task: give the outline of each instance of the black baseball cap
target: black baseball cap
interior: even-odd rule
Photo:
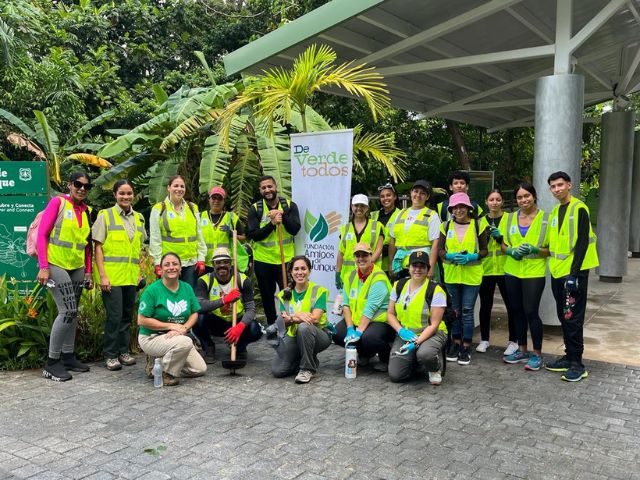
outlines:
[[[424,251],[420,250],[416,250],[411,253],[409,259],[409,263],[410,265],[416,263],[421,263],[425,265],[429,265],[429,255]]]

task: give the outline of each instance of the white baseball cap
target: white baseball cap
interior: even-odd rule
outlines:
[[[359,205],[357,204],[369,205],[369,201],[367,196],[363,194],[357,194],[353,196],[351,203],[351,205]]]

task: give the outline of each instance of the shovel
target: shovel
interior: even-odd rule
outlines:
[[[235,375],[237,370],[246,366],[246,360],[239,360],[236,358],[237,350],[236,344],[234,342],[231,346],[231,351],[230,360],[222,360],[222,367],[229,370],[231,375]],[[233,229],[233,281],[234,287],[238,279],[237,261],[237,231]],[[237,323],[237,301],[232,304],[232,327],[235,327]]]

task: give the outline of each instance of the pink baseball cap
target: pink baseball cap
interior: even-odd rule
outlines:
[[[209,195],[210,196],[215,195],[219,195],[223,197],[223,199],[226,198],[226,194],[225,190],[221,187],[217,186],[219,187],[214,187],[210,190]]]
[[[459,205],[463,205],[467,206],[471,209],[473,209],[473,206],[467,194],[463,192],[459,192],[454,194],[449,198],[449,202],[448,209],[451,213],[453,207]]]

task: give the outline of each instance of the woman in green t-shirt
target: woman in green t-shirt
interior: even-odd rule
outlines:
[[[289,264],[289,274],[293,281],[289,286],[278,294],[280,309],[280,315],[276,322],[280,339],[276,349],[277,354],[272,363],[272,374],[279,378],[288,376],[298,372],[295,378],[295,383],[308,383],[317,371],[319,365],[317,354],[328,348],[331,343],[331,338],[327,331],[327,321],[326,308],[328,293],[326,288],[309,281],[312,265],[309,259],[304,256],[295,256]]]
[[[140,328],[138,340],[143,351],[148,355],[146,373],[150,378],[154,357],[162,357],[163,373],[163,385],[168,386],[178,385],[179,381],[176,377],[194,377],[203,375],[206,371],[206,364],[196,349],[192,339],[187,333],[196,322],[200,306],[192,287],[187,283],[179,280],[181,269],[181,259],[174,253],[167,253],[161,257],[161,278],[149,286],[141,296],[138,314],[138,324]]]

